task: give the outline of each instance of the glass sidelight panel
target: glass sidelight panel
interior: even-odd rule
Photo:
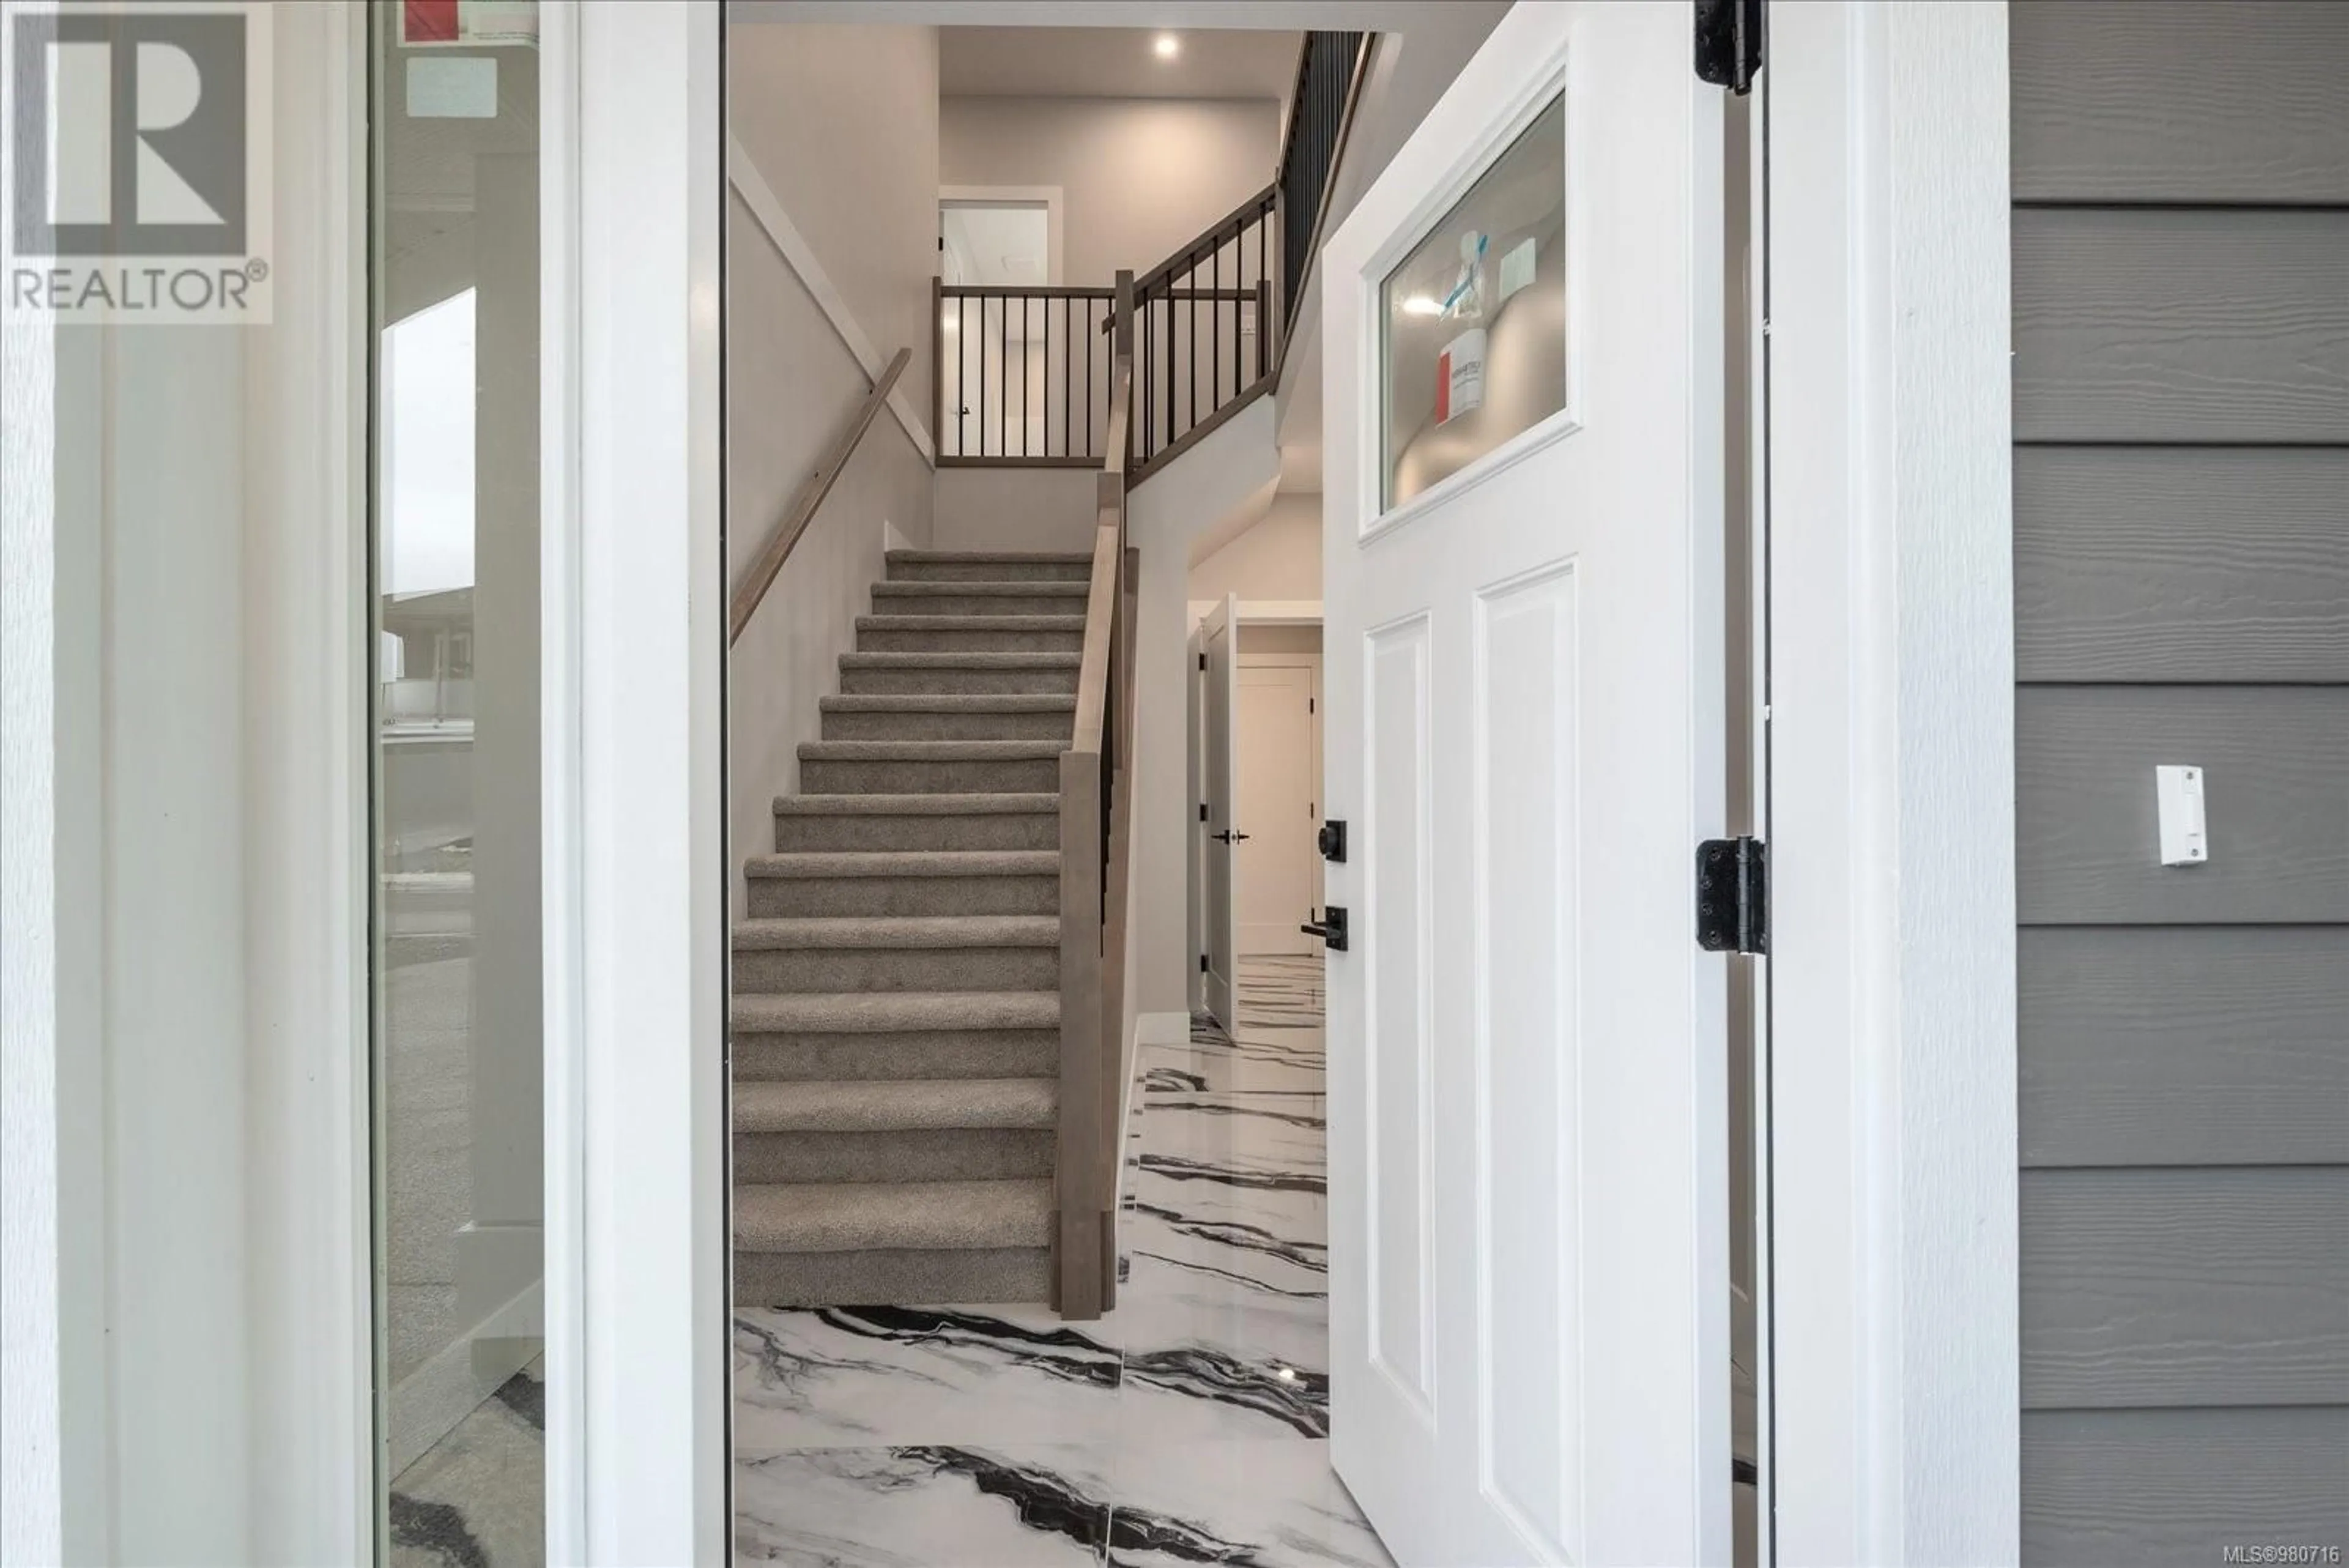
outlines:
[[[380,1541],[389,1563],[537,1564],[543,1560],[543,1209],[539,743],[539,130],[534,5],[391,0],[370,6],[372,472],[375,919],[373,960]]]
[[[1566,154],[1563,97],[1552,100],[1381,284],[1379,330],[1382,394],[1381,510],[1398,505],[1565,409],[1567,400]]]

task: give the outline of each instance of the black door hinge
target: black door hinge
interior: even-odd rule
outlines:
[[[1743,95],[1749,93],[1754,78],[1763,65],[1765,0],[1694,0],[1694,67],[1700,79]]]
[[[1208,955],[1202,953],[1199,959],[1199,971],[1203,973],[1209,972],[1209,960]]]
[[[1206,655],[1203,652],[1197,656],[1197,667],[1199,670],[1206,671],[1208,668]]]
[[[1703,950],[1765,954],[1768,950],[1767,864],[1766,845],[1751,836],[1704,841],[1698,849],[1696,872],[1697,941]]]
[[[1201,803],[1198,806],[1198,820],[1203,824],[1209,821],[1209,808],[1206,803]]]

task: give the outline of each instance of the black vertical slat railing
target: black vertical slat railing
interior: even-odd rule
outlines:
[[[1298,305],[1320,234],[1329,186],[1338,163],[1362,70],[1367,64],[1371,35],[1361,32],[1309,31],[1300,54],[1299,74],[1276,182],[1280,207],[1282,333],[1293,330]]]
[[[1133,283],[1127,477],[1136,481],[1210,431],[1277,377],[1326,219],[1330,185],[1340,161],[1375,36],[1360,31],[1306,34],[1275,182]],[[1117,296],[1105,287],[939,286],[935,364],[938,462],[950,465],[1102,466],[1109,419]]]
[[[937,284],[934,299],[939,313],[935,369],[937,461],[947,465],[1100,466],[1108,418],[1109,348],[1104,334],[1113,316],[1114,290],[1105,287],[961,286]]]
[[[1226,411],[1257,392],[1275,364],[1269,305],[1274,296],[1276,191],[1268,186],[1135,282],[1135,392],[1133,407],[1133,473],[1137,479],[1219,423]]]

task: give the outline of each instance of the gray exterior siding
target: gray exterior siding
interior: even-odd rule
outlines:
[[[2032,1564],[2218,1563],[2223,1547],[2280,1542],[2349,1547],[2349,5],[2334,0],[2095,4],[2024,0],[2012,6],[2017,788],[2023,1554]],[[2188,869],[2157,864],[2153,764],[2198,763],[2207,769],[2211,863]]]

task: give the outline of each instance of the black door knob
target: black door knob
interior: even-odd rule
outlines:
[[[1246,840],[1251,836],[1245,833],[1226,831],[1211,835],[1216,840],[1228,844]]]

